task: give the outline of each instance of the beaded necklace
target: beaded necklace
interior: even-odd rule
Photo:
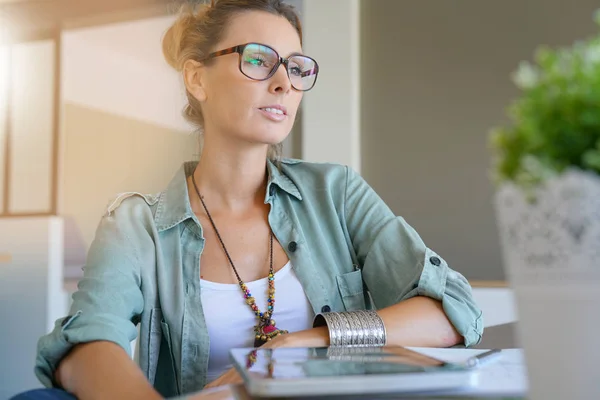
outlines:
[[[268,341],[277,336],[288,333],[288,330],[282,330],[276,327],[276,322],[272,318],[274,310],[275,298],[275,292],[273,262],[273,234],[271,230],[270,235],[270,265],[268,277],[268,304],[267,309],[264,313],[259,309],[254,298],[248,288],[239,275],[222,239],[218,230],[199,191],[193,173],[192,176],[192,181],[196,192],[202,204],[212,226],[219,240],[227,258],[235,274],[246,302],[250,307],[258,319],[257,323],[254,328],[255,338],[254,343],[254,347],[259,347]]]
[[[255,364],[257,360],[258,350],[253,350],[246,356],[246,369],[251,369]],[[274,363],[272,359],[272,349],[267,349],[268,358],[267,371],[267,378],[273,378],[274,370]]]

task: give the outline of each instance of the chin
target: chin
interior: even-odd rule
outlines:
[[[284,141],[290,134],[290,130],[285,130],[280,128],[278,129],[272,129],[268,130],[266,129],[262,131],[258,132],[254,132],[251,136],[253,141],[269,145],[275,145],[280,143]]]

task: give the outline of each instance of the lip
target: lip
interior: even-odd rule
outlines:
[[[259,110],[262,114],[264,116],[268,119],[274,122],[282,122],[286,120],[287,118],[287,110],[284,106],[278,105],[268,105],[270,106],[260,107]],[[282,114],[277,114],[269,112],[265,110],[267,108],[271,108],[275,109],[280,110],[284,113]]]
[[[287,115],[287,109],[285,106],[281,105],[266,105],[268,106],[259,107],[259,109],[263,109],[270,108],[277,109],[282,111],[284,115]]]

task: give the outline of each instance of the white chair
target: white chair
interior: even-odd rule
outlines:
[[[518,318],[515,302],[514,293],[510,287],[473,287],[473,295],[475,300],[482,309],[484,318],[484,327],[489,327],[515,322],[519,319]]]

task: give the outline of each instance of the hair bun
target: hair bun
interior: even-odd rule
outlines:
[[[178,17],[164,35],[162,41],[162,49],[165,60],[169,65],[178,71],[181,71],[186,60],[184,50],[189,47],[190,33],[196,31],[197,25],[204,18],[206,13],[217,0],[211,0],[211,6],[205,3],[200,5],[190,2],[182,5],[177,13]]]

